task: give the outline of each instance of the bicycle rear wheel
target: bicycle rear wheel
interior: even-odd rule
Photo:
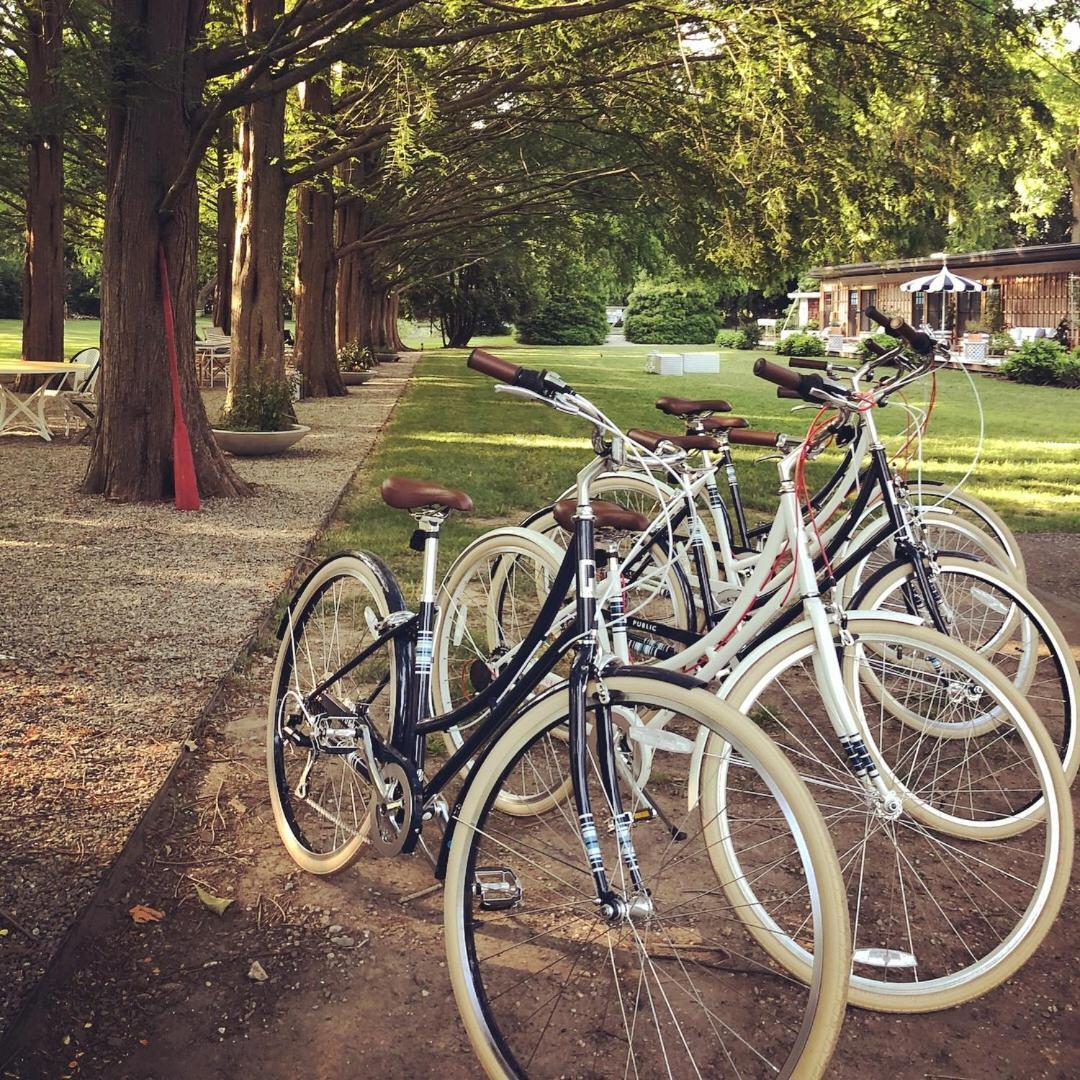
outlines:
[[[632,908],[617,922],[602,918],[571,801],[541,815],[514,817],[498,812],[504,782],[524,767],[562,788],[571,769],[565,732],[569,701],[566,690],[554,690],[515,721],[478,764],[452,823],[444,905],[449,967],[457,1001],[475,1050],[490,1077],[565,1077],[569,1062],[581,1076],[821,1076],[827,1066],[842,1018],[849,959],[846,908],[834,850],[820,814],[790,765],[765,736],[706,692],[654,678],[618,675],[604,681],[619,714],[634,713],[645,728],[649,718],[666,713],[664,728],[649,738],[653,766],[645,793],[624,777],[623,807],[637,819],[630,831],[649,898],[645,910]],[[728,822],[748,851],[745,872],[783,908],[782,922],[812,954],[809,986],[779,973],[750,934],[738,910],[726,901],[709,857],[720,809],[714,798],[688,801],[693,746],[698,734],[737,748],[744,766],[742,782],[727,791]],[[611,811],[597,776],[596,755],[590,751],[586,765],[601,850],[614,888],[628,899],[632,890],[619,857]],[[588,705],[594,733],[599,704],[593,687]]]
[[[356,667],[327,686],[321,700],[332,705],[332,713],[306,704],[310,693],[345,664],[371,646],[379,636],[378,624],[392,612],[403,610],[404,603],[394,577],[381,561],[368,553],[350,552],[331,557],[314,571],[291,602],[283,618],[281,640],[272,677],[267,722],[267,766],[274,821],[287,852],[300,867],[314,874],[332,874],[348,866],[360,855],[368,835],[372,786],[363,759],[360,718],[366,718],[388,742],[395,719],[398,689],[397,650],[393,639],[385,642]]]
[[[1080,764],[1080,742],[1077,731],[1077,703],[1080,696],[1080,676],[1068,642],[1048,612],[1028,590],[992,565],[944,556],[937,560],[937,571],[933,579],[942,600],[942,613],[948,621],[949,633],[991,662],[1028,700],[1056,746],[1068,781],[1073,782]],[[919,615],[928,626],[930,618],[910,563],[900,562],[884,568],[866,582],[851,605],[858,610],[880,610]],[[996,725],[993,715],[982,718],[982,729],[937,722],[935,718],[918,715],[891,698],[887,703],[893,715],[935,736],[962,737],[972,734],[984,734]],[[873,692],[878,684],[872,680],[867,684]]]

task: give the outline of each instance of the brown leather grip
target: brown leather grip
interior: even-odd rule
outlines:
[[[782,387],[793,390],[800,390],[803,384],[803,377],[795,371],[770,362],[764,358],[760,358],[753,364],[753,371],[754,375]]]
[[[777,398],[782,399],[802,400],[802,395],[796,391],[790,390],[779,386],[776,391]]]
[[[736,429],[728,433],[729,442],[733,444],[763,447],[775,448],[779,437],[778,433],[753,429],[747,430]]]
[[[516,381],[521,368],[517,365],[503,359],[481,348],[476,348],[471,351],[467,361],[467,366],[471,369],[479,372],[499,381],[512,384]]]
[[[814,358],[794,357],[788,360],[788,366],[791,368],[825,371],[829,370],[829,365],[827,361]]]

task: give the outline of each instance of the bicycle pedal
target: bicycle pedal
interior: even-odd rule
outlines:
[[[656,819],[657,815],[656,811],[650,807],[643,807],[636,810],[632,813],[630,823],[632,827],[645,824]],[[608,823],[607,830],[608,834],[614,834],[615,830],[614,821]]]
[[[522,899],[522,890],[519,880],[511,869],[500,867],[477,867],[474,872],[473,895],[478,899],[481,910],[505,910],[516,906]]]
[[[855,964],[881,969],[891,970],[914,969],[917,965],[915,955],[898,950],[882,948],[866,948],[855,950],[852,957]]]

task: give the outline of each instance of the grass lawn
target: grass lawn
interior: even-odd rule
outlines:
[[[454,514],[446,532],[448,556],[496,522],[517,521],[567,488],[590,453],[587,428],[579,421],[533,404],[494,395],[492,381],[465,368],[466,351],[437,349],[423,358],[409,391],[372,460],[369,477],[349,495],[343,512],[344,524],[327,539],[326,548],[360,546],[382,554],[396,571],[411,579],[418,561],[405,548],[411,523],[404,513],[386,508],[378,496],[378,483],[386,474],[401,473],[468,490],[478,508],[470,521]],[[1080,531],[1080,492],[1074,484],[1080,459],[1080,392],[1019,385],[990,377],[974,376],[987,417],[983,458],[965,487],[997,507],[1016,530]],[[642,372],[647,347],[529,347],[502,338],[476,340],[517,363],[557,370],[570,384],[586,394],[622,426],[674,430],[678,427],[654,408],[654,398],[668,392],[687,397],[725,396],[756,427],[798,433],[806,429],[809,413],[791,414],[789,402],[777,400],[774,388],[752,376],[751,365],[758,352],[721,351],[721,375],[664,379]],[[963,372],[940,374],[937,405],[924,449],[927,476],[951,482],[960,478],[968,467],[977,440],[978,420],[971,388]],[[775,503],[776,473],[772,463],[753,465],[756,450],[740,447],[742,491],[751,507],[766,514]],[[882,430],[897,431],[904,420],[899,410],[886,408],[878,414]],[[830,471],[825,460],[815,464],[818,478]]]

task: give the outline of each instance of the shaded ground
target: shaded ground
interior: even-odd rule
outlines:
[[[368,1076],[465,1078],[478,1074],[451,998],[441,935],[441,898],[421,857],[388,861],[364,860],[335,879],[313,879],[295,870],[278,845],[266,794],[263,763],[264,701],[271,660],[264,649],[232,678],[223,701],[203,723],[146,829],[144,849],[96,908],[78,947],[50,980],[40,1003],[18,1033],[22,1047],[0,1067],[2,1077],[110,1077],[143,1080]],[[1080,905],[1074,885],[1055,929],[1018,978],[972,1005],[943,1014],[900,1018],[851,1012],[830,1074],[842,1080],[864,1080],[868,1061],[885,1062],[891,1076],[942,1080],[1065,1078],[1080,1073],[1080,1027],[1077,1023]],[[1073,642],[1080,642],[1080,577],[1075,538],[1024,536],[1031,578]],[[195,883],[233,902],[222,917],[209,912],[195,896]],[[128,913],[138,903],[164,912],[162,921],[138,926]],[[267,972],[265,982],[250,978],[253,960]]]
[[[314,429],[288,456],[235,462],[239,473],[259,486],[251,500],[213,500],[198,514],[178,514],[171,507],[118,505],[75,493],[89,451],[73,442],[14,437],[0,439],[0,558],[6,597],[0,609],[0,983],[0,1032],[36,982],[164,781],[191,729],[291,574],[404,389],[413,361],[380,370],[378,379],[346,399],[298,405],[299,417]],[[212,416],[219,410],[222,391],[206,395]]]

